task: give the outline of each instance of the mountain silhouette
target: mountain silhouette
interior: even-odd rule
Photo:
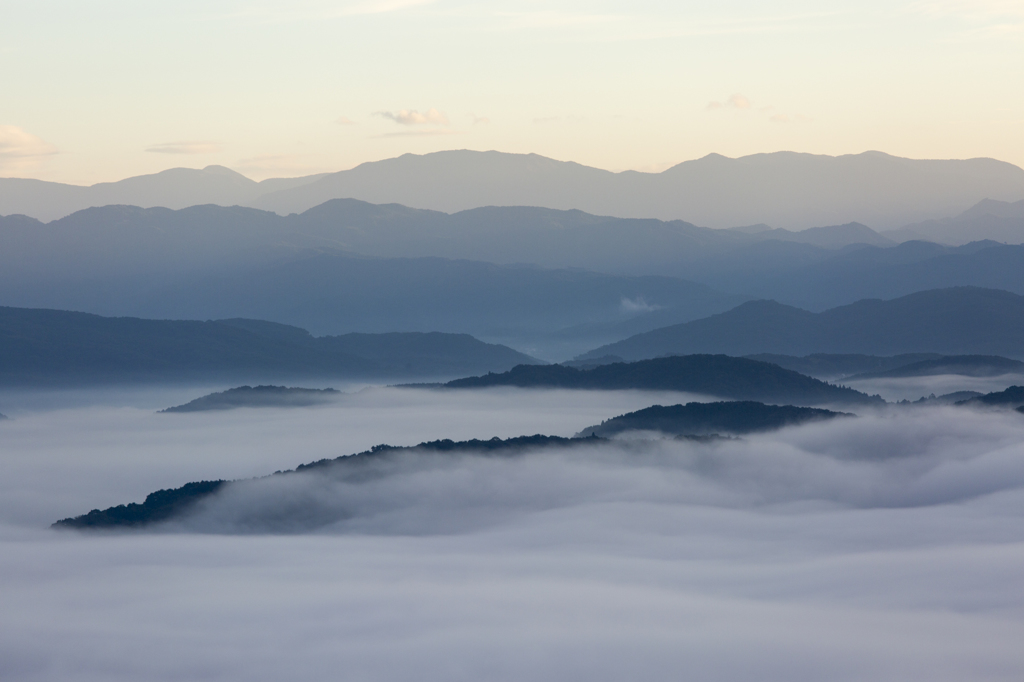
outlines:
[[[791,405],[772,405],[751,401],[703,403],[693,402],[669,406],[656,405],[609,419],[580,431],[576,437],[594,436],[607,438],[631,431],[654,431],[677,436],[739,435],[773,430],[814,421],[821,421],[837,417],[851,415],[818,408],[798,407]]]
[[[816,314],[772,301],[754,301],[745,303],[730,311],[704,319],[647,332],[588,352],[581,359],[613,355],[632,360],[675,354],[718,352],[742,356],[766,353],[801,356],[816,353],[891,355],[906,353],[936,353],[946,355],[999,355],[1012,358],[1024,358],[1024,297],[1009,292],[971,287],[920,292],[892,300],[864,300]]]
[[[555,388],[597,390],[646,390],[691,392],[735,400],[804,405],[841,404],[882,404],[881,398],[827,383],[769,363],[723,355],[702,354],[659,358],[634,362],[620,362],[579,369],[558,364],[540,366],[522,365],[505,372],[453,380],[444,385],[448,388],[464,389],[500,386],[513,386],[525,388]]]
[[[302,329],[253,320],[191,321],[150,320],[134,318],[107,318],[89,314],[52,310],[0,308],[0,384],[14,385],[114,384],[128,382],[176,382],[242,379],[323,378],[451,377],[482,370],[504,369],[535,360],[504,346],[484,343],[468,335],[423,333],[314,337]]]
[[[453,150],[420,155],[408,154],[329,174],[255,182],[218,165],[199,170],[179,169],[86,187],[19,179],[0,179],[0,215],[23,214],[49,221],[88,207],[116,204],[178,208],[206,203],[248,205],[285,215],[304,211],[332,199],[347,198],[450,212],[489,206],[526,206],[579,210],[594,214],[631,218],[677,219],[716,228],[763,223],[790,230],[858,222],[880,230],[958,214],[983,199],[1010,201],[1024,200],[1024,169],[991,159],[943,160],[911,160],[873,151],[836,157],[788,152],[750,155],[734,159],[715,154],[681,163],[660,173],[611,172],[531,154]]]

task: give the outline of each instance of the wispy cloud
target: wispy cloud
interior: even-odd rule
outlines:
[[[734,93],[727,98],[724,102],[716,101],[709,102],[705,109],[711,110],[727,108],[738,109],[742,110],[751,109],[753,105],[749,99],[743,95],[738,93]]]
[[[374,116],[378,116],[403,126],[412,126],[427,125],[444,126],[449,125],[449,119],[435,109],[429,109],[422,114],[414,109],[401,109],[396,112],[374,112]]]
[[[432,108],[422,113],[416,110],[411,110],[403,109],[395,112],[387,111],[379,111],[373,113],[376,115],[402,125],[410,126],[417,125],[434,125],[449,126],[449,121],[447,116],[435,108]]]
[[[909,11],[914,14],[934,20],[956,21],[961,25],[961,33],[970,36],[997,36],[1024,32],[1024,3],[1020,0],[922,0],[911,5]]]
[[[465,134],[465,131],[441,129],[430,129],[426,130],[412,130],[406,131],[385,133],[372,136],[373,139],[380,138],[409,137],[426,137],[435,136],[456,135]]]
[[[354,121],[349,118],[345,116],[341,116],[335,120],[335,123],[341,125],[357,125]]]
[[[218,15],[214,18],[226,20],[247,19],[265,23],[280,23],[329,20],[350,17],[379,15],[398,12],[426,5],[434,4],[437,0],[372,0],[361,2],[341,3],[323,0],[308,0],[304,2],[293,2],[286,10],[263,6],[252,6],[239,11]]]
[[[494,15],[504,23],[504,28],[517,29],[552,29],[612,24],[627,19],[626,15],[596,14],[585,12],[572,12],[548,10],[541,10],[529,12],[498,12]]]
[[[163,143],[154,145],[145,149],[146,152],[154,153],[169,154],[194,155],[215,153],[220,151],[222,147],[218,142],[210,141],[180,141],[176,142]]]
[[[704,108],[708,111],[722,111],[728,109],[761,114],[763,116],[767,116],[769,121],[776,123],[807,122],[810,118],[801,114],[776,113],[776,108],[771,105],[755,106],[752,100],[739,93],[734,93],[723,101],[711,101]]]
[[[17,126],[9,125],[0,125],[0,160],[7,159],[36,157],[50,155],[58,153],[57,147]]]

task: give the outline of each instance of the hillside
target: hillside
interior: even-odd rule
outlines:
[[[740,247],[727,253],[710,255],[679,270],[684,276],[722,291],[757,292],[760,297],[817,312],[869,298],[891,299],[925,290],[969,286],[1000,289],[1024,295],[1024,246],[1006,245],[990,241],[979,241],[956,247],[921,241],[906,242],[894,247],[861,245],[832,250],[806,245],[767,241],[757,245]]]
[[[212,165],[202,169],[174,168],[153,174],[131,177],[118,181],[82,186],[20,178],[0,178],[0,215],[20,214],[47,221],[58,219],[87,208],[119,204],[144,207],[161,207],[177,209],[206,204],[229,206],[247,203],[268,192],[286,190],[320,179],[322,174],[300,178],[274,179],[257,182],[223,166]]]
[[[248,205],[285,215],[302,212],[332,199],[343,198],[451,212],[488,206],[529,206],[571,210],[621,217],[687,221],[716,228],[763,223],[790,230],[857,222],[883,230],[958,214],[982,200],[1020,201],[1024,196],[1024,170],[992,159],[944,160],[912,160],[875,152],[835,157],[787,152],[729,158],[716,154],[684,162],[660,173],[612,172],[535,155],[458,150],[400,157],[362,164],[350,170],[296,178],[274,178],[257,183],[221,165],[197,169],[180,168],[88,187],[14,178],[0,179],[0,215],[22,214],[49,221],[85,208],[115,204],[177,208],[203,204]]]
[[[916,239],[924,239],[950,245],[961,245],[980,240],[989,240],[1010,244],[1024,244],[1024,200],[1009,202],[985,199],[957,216],[936,219],[908,225],[902,228],[885,233],[884,237],[900,242]]]
[[[771,405],[750,401],[704,403],[695,402],[669,406],[656,405],[609,419],[580,431],[576,437],[596,436],[607,438],[630,431],[655,431],[670,435],[700,435],[727,434],[738,435],[778,429],[811,421],[819,421],[849,415],[828,410],[788,405]]]
[[[973,407],[996,407],[1017,409],[1024,406],[1024,386],[1011,386],[1002,391],[990,393],[958,402],[955,404]]]
[[[365,479],[368,467],[383,466],[410,455],[450,457],[459,456],[518,456],[529,450],[572,447],[590,444],[601,439],[585,438],[570,439],[552,436],[535,435],[501,439],[457,441],[443,440],[424,442],[412,447],[399,447],[382,444],[362,452],[300,465],[291,471],[277,472],[266,478],[289,476],[300,472],[329,471],[334,480]],[[51,526],[60,529],[93,530],[115,528],[141,528],[183,517],[200,501],[234,484],[246,482],[217,480],[188,483],[178,488],[160,490],[148,495],[142,503],[129,503],[57,521]],[[338,519],[319,519],[312,513],[315,509],[299,510],[299,515],[309,529]],[[276,518],[277,523],[288,523],[289,519]]]
[[[861,373],[847,377],[851,380],[875,378],[893,378],[944,375],[956,375],[976,377],[991,377],[1009,374],[1024,374],[1024,362],[996,356],[972,355],[963,356],[944,356],[939,358],[922,360],[886,370]]]
[[[908,353],[936,353],[944,355],[997,355],[1012,358],[1024,358],[1024,297],[1009,292],[969,287],[922,292],[887,301],[866,300],[818,313],[813,313],[770,301],[749,302],[727,312],[697,321],[666,327],[598,348],[583,355],[580,359],[613,355],[632,360],[675,354],[718,352],[741,356],[763,353],[800,356],[818,353],[878,355],[884,356]]]
[[[881,404],[883,400],[850,389],[837,386],[767,363],[722,355],[686,355],[633,362],[608,364],[586,369],[578,369],[561,365],[532,366],[523,364],[504,373],[473,377],[450,381],[444,386],[459,389],[504,386],[601,390],[649,390],[689,392],[737,400],[804,405],[839,404]]]
[[[306,407],[327,403],[335,399],[340,393],[334,389],[314,389],[278,386],[259,385],[254,387],[250,386],[243,386],[206,395],[181,405],[170,407],[160,411],[162,413],[183,413],[244,408],[275,407]]]
[[[771,363],[810,376],[822,379],[832,380],[869,372],[882,372],[925,360],[937,359],[943,357],[937,354],[917,353],[885,357],[859,354],[836,354],[818,353],[801,357],[767,353],[745,356],[751,359]]]
[[[360,351],[366,344],[365,338],[313,337],[304,330],[260,321],[180,321],[127,318],[106,318],[89,314],[51,310],[0,308],[0,384],[61,384],[289,378],[316,377],[367,378],[449,376],[484,370],[502,370],[534,359],[506,347],[484,343],[465,335],[411,333],[382,339],[382,348],[373,354]]]
[[[283,214],[300,212],[334,198],[349,197],[376,203],[398,203],[412,207],[452,212],[484,206],[534,206],[558,209],[577,209],[595,214],[634,218],[679,219],[716,228],[763,223],[792,230],[857,222],[880,229],[894,229],[913,222],[957,214],[985,198],[1014,201],[1024,198],[1024,169],[989,159],[953,161],[911,160],[874,152],[835,157],[787,152],[758,154],[732,159],[716,154],[679,164],[660,173],[610,172],[530,154],[463,151],[409,154],[335,173],[296,188],[263,195],[251,205]]]

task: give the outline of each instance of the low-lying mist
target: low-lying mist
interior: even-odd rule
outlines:
[[[1001,391],[1011,385],[1024,385],[1024,375],[1013,374],[991,377],[972,377],[960,375],[937,375],[917,377],[881,378],[849,381],[841,379],[837,382],[871,395],[878,394],[888,401],[915,400],[931,395],[940,396],[959,391],[974,391],[982,393]]]
[[[232,483],[172,528],[123,534],[58,532],[45,527],[58,518],[144,498],[146,493],[200,479],[242,479],[363,450],[372,445],[541,433],[567,436],[592,423],[657,403],[668,405],[695,399],[681,394],[515,390],[451,391],[366,389],[317,408],[157,415],[150,409],[106,405],[17,410],[0,428],[5,475],[0,481],[0,669],[9,680],[279,679],[430,680],[1011,680],[1024,671],[1024,591],[1024,415],[949,407],[887,408],[844,419],[711,442],[627,440],[502,456],[396,455],[359,478],[330,469]]]

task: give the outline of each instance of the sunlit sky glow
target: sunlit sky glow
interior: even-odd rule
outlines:
[[[182,166],[226,165],[256,179],[339,170],[394,155],[460,148],[536,153],[613,170],[656,170],[713,152],[733,156],[781,150],[843,155],[873,149],[914,158],[991,157],[1024,165],[1024,0],[938,0],[837,2],[728,0],[713,2],[574,0],[495,2],[407,0],[253,0],[181,0],[172,3],[42,0],[3,2],[0,36],[0,174],[86,184]]]

